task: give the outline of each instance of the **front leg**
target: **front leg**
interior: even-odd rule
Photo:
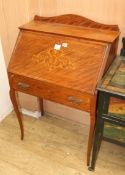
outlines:
[[[10,89],[10,96],[14,109],[16,113],[16,114],[19,124],[21,132],[21,140],[23,140],[24,136],[24,131],[22,119],[21,113],[20,113],[17,101],[16,97],[16,93],[14,89]]]
[[[91,99],[90,110],[90,125],[89,136],[88,141],[87,156],[87,166],[91,165],[90,164],[90,161],[91,153],[93,145],[94,133],[95,127],[96,113],[96,101],[97,97],[95,96]]]

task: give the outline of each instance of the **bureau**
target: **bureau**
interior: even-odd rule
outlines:
[[[92,145],[95,122],[96,114],[95,116],[96,106],[96,85],[106,71],[116,55],[119,35],[119,30],[117,25],[108,25],[100,24],[83,17],[76,15],[62,15],[55,17],[43,17],[35,16],[34,20],[20,27],[20,31],[8,68],[8,74],[10,86],[10,95],[19,123],[21,131],[21,139],[24,139],[24,131],[22,119],[17,100],[16,93],[21,92],[39,97],[39,100],[41,108],[41,112],[43,115],[43,99],[49,100],[81,110],[86,111],[90,113],[90,129],[88,141],[87,160],[87,165],[89,165]]]

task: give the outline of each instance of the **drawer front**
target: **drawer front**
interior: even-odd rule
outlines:
[[[52,101],[62,104],[78,109],[90,112],[90,96],[87,95],[80,92],[76,90],[70,89],[63,87],[50,83],[46,82],[42,82],[28,78],[24,78],[20,76],[14,76],[12,80],[11,81],[11,86],[16,90],[24,93],[29,94],[36,96]]]
[[[113,140],[116,141],[123,143],[125,147],[125,127],[124,127],[117,125],[106,122],[104,124],[104,135],[105,137]]]

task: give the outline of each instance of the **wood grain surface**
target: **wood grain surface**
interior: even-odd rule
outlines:
[[[62,15],[50,17],[43,17],[36,15],[34,18],[34,20],[39,21],[46,22],[59,23],[64,24],[73,25],[92,28],[97,29],[95,28],[99,29],[99,28],[104,30],[117,31],[119,30],[118,25],[108,25],[97,22],[94,21],[85,17],[80,16],[80,15],[73,14],[70,14],[66,15]]]
[[[87,93],[94,94],[97,82],[101,73],[101,77],[102,76],[108,55],[109,50],[109,46],[107,44],[96,42],[92,42],[73,38],[63,37],[60,36],[41,33],[22,31],[20,34],[19,39],[16,50],[14,51],[9,67],[9,72],[31,78],[41,81],[46,81],[54,84],[72,89],[75,89]],[[51,47],[54,51],[54,45],[57,43],[62,43],[64,42],[68,43],[68,47],[63,49],[65,54],[63,59],[70,57],[71,62],[74,66],[74,69],[67,69],[58,67],[58,66],[54,69],[50,70],[51,64],[49,65],[43,62],[37,62],[37,57],[36,60],[32,59],[33,55],[45,50]]]
[[[71,36],[79,38],[83,38],[97,41],[101,41],[111,43],[118,37],[120,33],[119,33],[117,28],[117,32],[115,28],[113,31],[111,27],[111,31],[107,26],[107,30],[103,30],[103,28],[99,27],[98,29],[94,28],[91,28],[89,25],[89,22],[88,25],[89,27],[85,27],[78,25],[77,26],[77,27],[74,25],[55,23],[50,23],[42,21],[36,20],[35,20],[31,22],[27,24],[26,24],[19,28],[22,29],[43,32],[47,33],[51,33],[55,34]],[[57,18],[58,20],[61,18]]]

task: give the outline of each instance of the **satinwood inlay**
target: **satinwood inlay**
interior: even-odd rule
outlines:
[[[33,55],[32,60],[37,63],[40,64],[44,64],[48,69],[50,71],[54,69],[69,69],[73,70],[75,69],[75,65],[72,62],[70,58],[70,52],[69,54],[67,48],[62,48],[59,50],[54,49],[51,45],[50,47],[45,50]]]

